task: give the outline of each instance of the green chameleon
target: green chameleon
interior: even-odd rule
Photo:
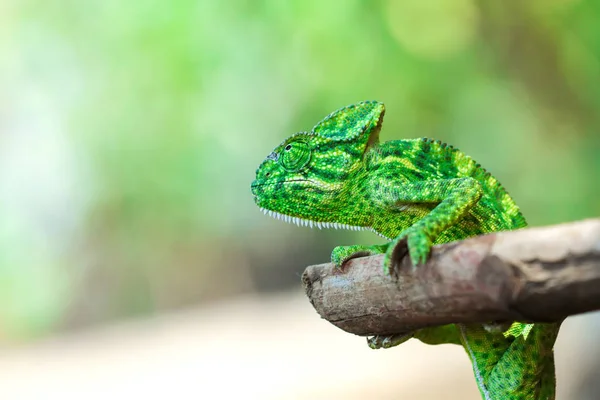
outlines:
[[[388,274],[404,248],[415,266],[425,263],[433,245],[462,239],[489,232],[522,228],[527,224],[518,207],[499,182],[471,158],[449,145],[426,138],[394,141],[379,143],[379,135],[385,110],[382,102],[366,101],[339,109],[326,117],[310,131],[294,134],[277,147],[257,169],[252,191],[256,203],[265,213],[285,221],[312,227],[370,230],[390,241],[386,244],[367,246],[360,245],[336,247],[332,253],[332,262],[338,267],[351,258],[384,253],[384,269]],[[560,323],[530,324],[515,322],[504,333],[498,326],[479,324],[455,324],[421,329],[405,334],[372,337],[367,341],[372,348],[385,348],[397,345],[413,337],[429,344],[455,343],[463,346],[472,363],[477,385],[483,399],[555,399],[555,379],[553,349]]]

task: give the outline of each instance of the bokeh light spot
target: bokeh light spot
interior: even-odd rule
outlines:
[[[399,44],[408,51],[417,56],[430,59],[441,59],[455,54],[462,51],[472,43],[476,33],[478,18],[477,10],[471,0],[389,0],[387,4],[387,22],[392,35]]]

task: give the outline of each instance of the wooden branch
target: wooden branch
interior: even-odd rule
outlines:
[[[401,333],[424,327],[455,323],[506,321],[514,320],[536,322],[559,321],[571,315],[600,309],[600,218],[566,224],[490,234],[458,242],[435,246],[428,262],[414,269],[407,256],[399,261],[392,276],[383,275],[381,255],[350,260],[342,271],[334,270],[332,263],[307,267],[302,277],[307,296],[321,317],[348,332],[360,335],[377,335]]]

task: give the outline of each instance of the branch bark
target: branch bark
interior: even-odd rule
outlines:
[[[332,264],[309,266],[304,272],[302,278],[307,296],[321,317],[347,332],[359,335],[380,335],[400,333],[425,327],[454,323],[483,323],[493,321],[509,321],[548,322],[559,321],[571,315],[600,309],[600,218],[572,223],[489,234],[461,241],[435,246],[428,262],[414,269],[407,256],[397,261],[393,276],[383,275],[381,255],[350,260],[341,271],[334,269]]]

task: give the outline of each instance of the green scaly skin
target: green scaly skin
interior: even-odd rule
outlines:
[[[384,253],[384,269],[389,274],[396,260],[407,250],[414,266],[425,263],[432,246],[490,232],[522,228],[527,224],[516,204],[495,178],[468,156],[446,144],[426,138],[379,143],[379,134],[385,110],[381,102],[367,101],[345,107],[330,114],[309,132],[300,132],[288,138],[272,152],[258,168],[252,190],[256,203],[265,213],[301,225],[324,228],[368,229],[390,240],[388,244],[369,246],[358,245],[336,247],[332,253],[332,262],[338,267],[351,258]],[[400,335],[370,338],[368,343],[371,348],[385,348],[397,345],[413,337],[429,344],[453,343],[462,345],[470,358],[478,387],[483,399],[554,399],[555,385],[553,347],[560,324],[527,324],[514,322],[506,332],[495,331],[481,324],[458,324],[427,328]]]

